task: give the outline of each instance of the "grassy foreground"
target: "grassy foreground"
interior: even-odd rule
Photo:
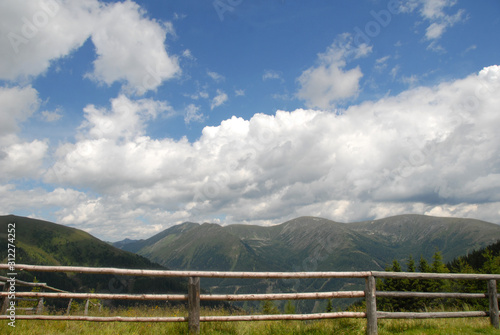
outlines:
[[[14,328],[9,326],[7,320],[1,320],[0,325],[0,334],[21,334],[25,335],[46,334],[83,334],[87,335],[104,334],[188,334],[187,323],[153,323],[107,322],[53,321],[38,321],[16,320]],[[269,321],[247,322],[213,322],[201,323],[201,334],[239,334],[243,335],[258,334],[361,334],[365,333],[366,319],[335,319],[333,320],[305,321]],[[500,330],[494,329],[489,323],[489,318],[470,318],[466,319],[401,320],[379,320],[379,334],[495,334],[500,334]],[[176,308],[133,308],[117,311],[103,310],[102,312],[94,311],[89,315],[98,316],[186,316],[186,311]],[[203,309],[201,315],[228,315],[228,312],[220,310]],[[78,316],[84,313],[73,313]]]

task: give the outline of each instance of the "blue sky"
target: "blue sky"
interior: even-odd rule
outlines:
[[[499,97],[499,61],[500,1],[418,0],[392,1],[205,0],[120,2],[89,0],[76,3],[62,0],[26,1],[4,0],[0,13],[0,174],[1,213],[34,216],[83,229],[103,239],[144,238],[183,221],[272,225],[302,215],[320,216],[344,223],[406,213],[468,217],[500,223]]]

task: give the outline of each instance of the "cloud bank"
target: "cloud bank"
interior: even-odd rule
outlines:
[[[105,229],[111,237],[115,224],[120,224],[119,231],[135,232],[144,237],[167,225],[188,220],[270,224],[301,215],[317,215],[341,221],[383,217],[407,212],[440,215],[453,215],[498,221],[500,198],[500,136],[497,130],[500,125],[500,66],[492,66],[466,78],[444,83],[434,87],[417,87],[396,96],[352,106],[340,114],[314,110],[277,111],[275,115],[256,114],[249,120],[233,117],[214,127],[205,127],[200,138],[196,141],[149,138],[144,131],[145,125],[166,110],[165,105],[153,100],[132,101],[123,96],[112,100],[109,109],[88,106],[85,110],[86,119],[81,128],[78,141],[61,145],[56,152],[55,163],[44,174],[44,181],[61,187],[58,192],[70,192],[76,201],[58,212],[61,222],[80,224],[88,229]],[[145,217],[150,225],[138,224]],[[105,124],[115,125],[108,133]],[[79,190],[91,189],[84,196]]]

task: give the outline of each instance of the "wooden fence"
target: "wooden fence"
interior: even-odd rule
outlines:
[[[109,322],[187,322],[191,334],[198,334],[200,330],[200,322],[223,321],[301,320],[345,318],[367,318],[366,334],[377,334],[377,319],[461,318],[468,317],[489,317],[493,327],[499,328],[499,316],[497,286],[496,281],[500,279],[500,275],[486,274],[446,274],[367,271],[361,272],[236,272],[190,271],[138,270],[128,269],[30,265],[16,264],[16,271],[49,272],[68,272],[94,274],[105,274],[156,277],[188,277],[188,294],[117,294],[50,292],[16,292],[16,297],[85,299],[102,299],[184,301],[188,300],[188,317],[114,317],[33,315],[17,315],[15,319],[38,320],[63,320]],[[218,295],[200,294],[200,278],[247,278],[262,279],[355,278],[365,279],[365,289],[361,291],[348,291],[301,293],[253,294],[224,294]],[[200,316],[200,301],[216,300],[221,301],[280,300],[315,299],[332,299],[335,298],[364,298],[366,302],[366,312],[340,312],[305,314],[251,315],[213,316]],[[376,297],[411,298],[449,298],[472,299],[485,298],[489,299],[489,311],[439,312],[395,312],[377,311]],[[441,293],[376,291],[376,278],[413,279],[422,279],[481,280],[488,281],[488,291],[484,293]],[[0,297],[4,297],[4,306],[7,301],[8,292],[1,292]],[[8,264],[0,264],[0,269],[8,269]],[[0,315],[0,319],[8,319],[9,315]]]

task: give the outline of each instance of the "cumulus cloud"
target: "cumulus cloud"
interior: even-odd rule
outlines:
[[[18,87],[10,88],[0,87],[0,106],[2,106],[0,113],[0,180],[5,180],[21,178],[37,178],[41,173],[41,166],[48,148],[47,142],[41,140],[34,140],[30,142],[25,142],[17,136],[20,129],[20,124],[28,119],[38,109],[40,102],[38,96],[38,92],[30,86],[22,88]]]
[[[124,95],[120,95],[119,97],[111,100],[111,110],[109,111],[104,108],[96,108],[93,104],[84,108],[84,113],[85,121],[80,127],[85,133],[81,136],[97,139],[127,140],[144,135],[147,122],[161,114],[167,116],[173,113],[172,109],[167,103],[150,99],[131,100]]]
[[[4,148],[0,149],[0,171],[1,179],[39,178],[42,172],[40,168],[48,148],[46,141],[35,140],[31,142],[26,142],[16,143]]]
[[[25,1],[7,1],[2,4],[2,9],[0,13],[1,29],[0,40],[0,79],[13,80],[32,77],[44,73],[50,66],[52,61],[64,57],[81,46],[90,35],[92,27],[97,23],[95,14],[99,9],[99,3],[93,0],[76,2],[68,1],[47,0],[41,1],[33,0]]]
[[[19,129],[19,124],[27,120],[38,108],[40,104],[37,90],[36,90],[30,86],[24,87],[15,87],[11,88],[7,87],[0,87],[0,104],[1,108],[0,115],[0,139],[7,136],[15,134]]]
[[[89,119],[78,142],[62,144],[57,153],[57,161],[45,176],[46,181],[56,183],[65,189],[85,187],[99,195],[67,206],[58,214],[67,222],[80,222],[90,229],[100,221],[102,231],[115,231],[114,224],[120,222],[123,231],[138,231],[137,222],[146,218],[150,225],[144,225],[143,236],[172,224],[188,220],[200,222],[224,218],[223,223],[247,223],[272,224],[300,215],[318,215],[341,221],[361,220],[405,213],[456,215],[483,219],[498,222],[498,207],[500,203],[500,137],[498,130],[500,123],[500,66],[492,66],[466,78],[444,83],[433,87],[415,87],[396,96],[352,106],[340,114],[311,110],[277,111],[275,115],[256,114],[249,120],[233,117],[216,126],[204,128],[201,137],[196,141],[149,138],[141,131],[156,113],[148,110],[143,103],[129,102],[135,106],[129,116],[137,125],[125,127],[134,131],[135,136],[108,136],[97,137],[91,129],[99,129],[100,119]],[[150,101],[151,109],[161,109],[160,104]],[[121,119],[113,103],[111,114]]]
[[[136,3],[129,1],[107,4],[94,0],[81,1],[49,0],[40,1],[34,0],[20,1],[9,1],[4,5],[0,14],[1,25],[0,44],[0,79],[15,81],[26,80],[44,73],[54,61],[70,54],[81,46],[90,37],[95,46],[97,57],[94,62],[94,70],[87,76],[97,81],[109,85],[115,82],[124,82],[124,91],[141,95],[148,90],[154,90],[166,80],[173,78],[181,72],[177,58],[167,53],[165,43],[167,34],[173,34],[172,24],[165,22],[160,22],[147,18],[144,12]]]
[[[359,66],[349,70],[345,70],[348,61],[354,59],[366,56],[371,52],[371,47],[365,44],[358,45],[354,46],[353,39],[350,34],[343,34],[337,38],[335,42],[328,48],[326,52],[318,55],[318,65],[311,67],[303,72],[298,79],[300,87],[297,93],[297,97],[306,101],[307,106],[313,108],[331,109],[335,107],[336,103],[344,101],[357,95],[359,91],[359,82],[363,75]]]
[[[94,63],[94,70],[90,77],[109,85],[116,81],[126,80],[126,90],[140,95],[151,89],[156,89],[163,81],[171,78],[180,73],[180,69],[177,58],[167,55],[164,44],[167,33],[174,33],[171,25],[167,23],[161,23],[145,18],[145,14],[137,4],[130,1],[107,6],[101,11],[99,21],[93,29],[92,38],[98,56]]]

